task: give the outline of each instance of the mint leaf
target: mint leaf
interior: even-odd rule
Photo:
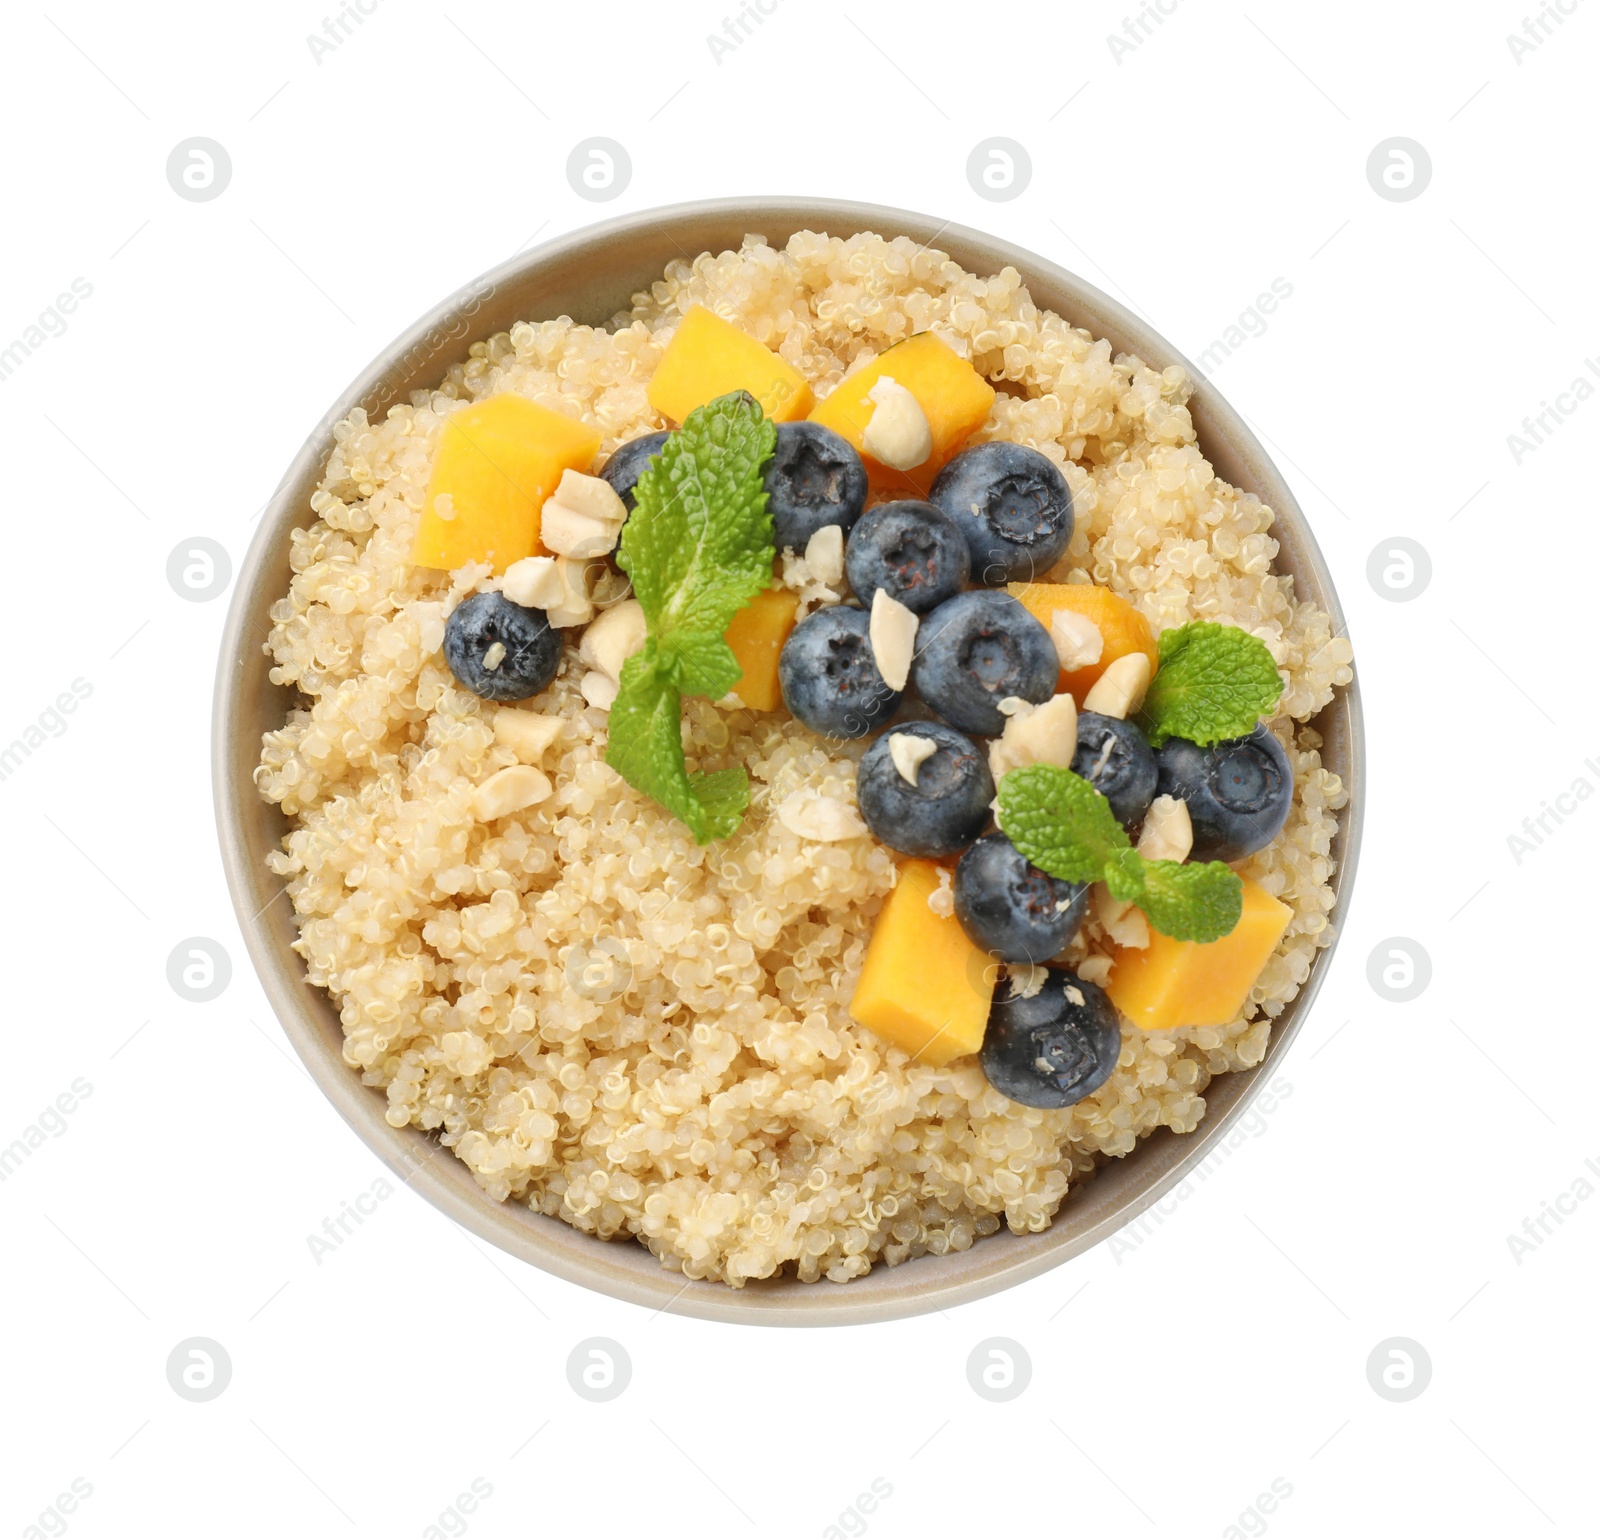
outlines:
[[[606,760],[629,783],[682,820],[702,845],[736,830],[749,801],[748,779],[740,767],[691,776],[686,767],[681,735],[682,695],[688,693],[718,699],[732,689],[742,672],[723,635],[734,615],[770,584],[774,552],[762,470],[774,447],[776,429],[749,394],[735,391],[696,409],[667,441],[635,487],[635,507],[625,525],[617,558],[646,614],[647,642],[624,666],[611,713]]]
[[[1242,881],[1232,869],[1220,861],[1192,864],[1163,860],[1143,861],[1143,892],[1129,896],[1159,932],[1181,941],[1212,942],[1229,934],[1238,923],[1242,913]]]
[[[1174,735],[1204,746],[1248,735],[1277,701],[1284,687],[1270,652],[1263,642],[1240,628],[1200,620],[1162,632],[1159,638],[1159,665],[1145,698],[1139,721],[1152,745],[1158,748]]]
[[[1131,846],[1127,835],[1114,816],[1105,797],[1088,782],[1067,769],[1053,765],[1037,764],[1012,770],[1003,777],[999,789],[999,823],[1003,832],[1034,866],[1061,880],[1085,883],[1103,879],[1109,864]]]

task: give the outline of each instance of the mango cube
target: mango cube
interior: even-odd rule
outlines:
[[[514,393],[502,393],[460,408],[445,420],[410,560],[418,566],[453,570],[468,562],[487,562],[500,575],[513,563],[540,550],[540,510],[566,470],[588,471],[601,444],[601,435],[585,424]]]
[[[753,396],[771,421],[784,422],[805,418],[815,401],[810,385],[799,371],[754,338],[697,303],[685,314],[668,344],[646,391],[650,404],[664,416],[681,425],[692,410],[716,398],[741,389]]]
[[[1149,1031],[1227,1025],[1239,1016],[1256,981],[1286,931],[1294,912],[1247,877],[1243,882],[1243,907],[1240,921],[1229,935],[1211,943],[1180,942],[1152,930],[1147,948],[1117,950],[1106,990],[1115,1005],[1135,1026]]]
[[[923,332],[898,343],[845,379],[811,414],[811,419],[837,432],[862,454],[871,490],[896,496],[925,498],[936,475],[987,419],[997,393],[975,368],[932,334]],[[875,383],[886,375],[911,392],[927,417],[932,437],[932,452],[921,464],[904,471],[883,464],[862,450],[864,433],[877,404],[868,397]]]
[[[941,868],[931,861],[909,860],[901,864],[897,883],[878,916],[849,1012],[854,1019],[890,1043],[905,1050],[915,1062],[940,1066],[981,1048],[991,1004],[995,969],[989,957],[969,940],[954,914],[936,914],[927,901],[938,890]]]
[[[732,690],[748,708],[760,711],[777,711],[783,704],[777,662],[783,646],[796,622],[799,595],[785,589],[766,589],[736,615],[724,634],[743,672]]]
[[[1113,661],[1140,650],[1148,657],[1153,674],[1159,663],[1159,651],[1151,624],[1132,603],[1110,589],[1091,584],[1021,582],[1009,584],[1008,589],[1048,631],[1056,609],[1072,610],[1093,622],[1102,634],[1102,655],[1097,663],[1073,670],[1061,669],[1057,693],[1071,693],[1080,706],[1088,692]]]

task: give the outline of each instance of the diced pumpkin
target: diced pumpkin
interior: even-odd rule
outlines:
[[[931,333],[923,332],[894,345],[847,378],[811,412],[811,418],[845,437],[862,455],[871,490],[901,497],[925,497],[936,475],[986,421],[995,398],[995,388],[969,363]],[[928,419],[934,448],[926,460],[906,472],[885,465],[862,451],[863,437],[876,405],[867,395],[885,374],[913,393]]]
[[[1243,907],[1240,921],[1229,935],[1211,943],[1180,942],[1152,930],[1147,948],[1117,950],[1106,990],[1116,1007],[1136,1026],[1150,1031],[1187,1027],[1224,1026],[1236,1019],[1244,1007],[1251,990],[1283,936],[1292,917],[1292,910],[1247,877],[1243,882]]]
[[[1071,671],[1061,670],[1057,693],[1072,693],[1080,706],[1088,692],[1113,661],[1140,650],[1148,656],[1153,674],[1159,663],[1159,652],[1153,630],[1148,620],[1129,601],[1109,588],[1088,584],[1032,583],[1011,583],[1007,589],[1049,630],[1056,609],[1069,609],[1091,620],[1102,634],[1102,653],[1098,663]]]
[[[761,711],[777,711],[783,704],[778,672],[778,660],[783,646],[796,622],[798,595],[785,589],[766,589],[737,613],[724,635],[743,671],[733,691],[748,708]]]
[[[782,423],[806,417],[815,401],[809,384],[798,370],[748,334],[697,303],[685,314],[668,344],[647,389],[648,400],[659,413],[679,424],[696,408],[720,396],[742,389],[751,393],[771,420]]]
[[[601,443],[601,435],[583,423],[514,393],[502,393],[461,408],[445,420],[410,560],[418,566],[453,570],[470,561],[489,563],[498,575],[513,563],[539,551],[540,509],[567,469],[588,472]],[[437,511],[439,498],[448,497],[449,518]]]
[[[981,1048],[991,1004],[994,967],[989,957],[969,940],[954,914],[938,915],[928,906],[928,898],[938,890],[941,867],[931,861],[909,860],[900,865],[897,883],[878,916],[849,1012],[855,1020],[923,1064],[942,1065]]]

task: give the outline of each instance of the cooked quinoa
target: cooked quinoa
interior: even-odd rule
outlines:
[[[348,1063],[387,1095],[389,1123],[437,1131],[494,1199],[520,1202],[604,1238],[634,1236],[685,1276],[737,1285],[790,1268],[801,1280],[849,1280],[884,1262],[962,1250],[996,1229],[1044,1230],[1072,1185],[1155,1129],[1195,1130],[1212,1076],[1260,1062],[1273,1024],[1331,938],[1331,843],[1346,793],[1306,723],[1351,676],[1349,644],[1275,572],[1271,509],[1216,478],[1196,443],[1184,370],[1155,371],[1034,304],[1014,269],[984,279],[908,239],[799,233],[781,250],[749,236],[740,249],[677,263],[606,330],[562,320],[524,322],[483,342],[437,386],[373,424],[358,410],[339,426],[309,527],[292,535],[293,584],[272,610],[272,678],[301,696],[283,728],[265,736],[256,783],[291,821],[273,869],[288,881],[308,976],[339,1004]],[[696,301],[735,322],[804,372],[820,400],[855,366],[916,331],[932,330],[1001,388],[981,438],[1008,438],[1042,451],[1065,472],[1075,500],[1076,535],[1055,576],[1103,583],[1134,601],[1159,630],[1201,618],[1238,625],[1264,640],[1288,678],[1272,726],[1291,752],[1297,797],[1280,839],[1240,867],[1293,909],[1294,919],[1242,1017],[1226,1027],[1146,1033],[1125,1025],[1119,1067],[1100,1091],[1064,1111],[1025,1108],[990,1088],[974,1059],[923,1066],[851,1021],[847,1009],[876,913],[895,879],[892,855],[865,833],[825,844],[802,840],[771,812],[803,787],[852,801],[860,744],[825,743],[788,716],[686,703],[689,768],[747,767],[752,809],[734,838],[707,846],[605,766],[607,714],[585,704],[573,632],[555,682],[528,706],[565,722],[543,762],[555,794],[489,826],[472,816],[474,786],[516,759],[493,738],[494,706],[457,685],[440,652],[446,616],[471,589],[496,586],[484,568],[443,575],[408,561],[441,424],[461,403],[512,390],[599,427],[604,450],[666,425],[648,406],[645,387],[679,318]],[[1087,976],[1103,978],[1102,935],[1091,919],[1065,956]]]

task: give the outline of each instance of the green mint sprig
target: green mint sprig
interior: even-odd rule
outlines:
[[[1241,918],[1243,888],[1239,877],[1223,862],[1189,863],[1146,859],[1138,854],[1104,796],[1086,780],[1061,766],[1037,764],[1008,771],[999,786],[999,825],[1031,864],[1059,879],[1080,883],[1104,881],[1114,898],[1137,905],[1157,931],[1182,941],[1211,942],[1229,934]]]
[[[1172,735],[1205,746],[1247,735],[1278,700],[1284,686],[1270,651],[1260,639],[1237,627],[1202,620],[1161,632],[1158,641],[1160,662],[1139,715],[1140,724],[1152,745],[1158,748]]]
[[[691,412],[638,481],[617,559],[645,613],[649,633],[643,647],[625,662],[612,708],[606,760],[633,787],[651,797],[686,824],[699,844],[726,837],[738,827],[749,800],[748,778],[740,767],[696,775],[687,772],[681,734],[681,703],[684,693],[720,698],[735,686],[742,671],[723,635],[735,615],[771,583],[774,537],[761,472],[775,445],[776,429],[747,392],[722,396]]]

